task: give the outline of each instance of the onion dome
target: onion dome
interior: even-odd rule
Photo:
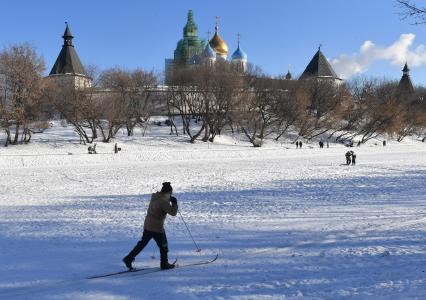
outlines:
[[[214,59],[216,58],[216,54],[212,47],[211,47],[209,43],[208,42],[202,54],[203,58]]]
[[[247,55],[240,47],[240,34],[238,34],[238,46],[236,50],[232,55],[232,59],[233,61],[236,60],[247,61]]]
[[[242,50],[241,49],[239,46],[236,51],[232,54],[232,60],[247,60],[247,54]]]
[[[225,41],[219,36],[218,29],[218,17],[216,17],[216,20],[215,33],[213,37],[209,42],[210,45],[217,54],[223,58],[227,59],[226,58],[228,53],[228,47]]]

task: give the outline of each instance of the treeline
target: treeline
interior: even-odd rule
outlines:
[[[319,137],[339,142],[350,142],[355,139],[361,143],[385,133],[399,141],[412,134],[425,140],[426,118],[426,90],[420,86],[412,93],[401,92],[397,82],[373,79],[357,78],[343,84],[337,84],[328,80],[287,80],[283,78],[272,78],[262,73],[259,68],[251,66],[243,74],[227,62],[219,62],[213,65],[204,65],[178,68],[167,75],[167,86],[159,86],[159,75],[142,69],[128,70],[117,67],[100,72],[92,67],[85,68],[93,79],[93,85],[85,89],[75,88],[75,84],[43,78],[45,67],[43,60],[31,46],[25,44],[6,48],[0,54],[0,125],[6,137],[5,145],[28,143],[32,135],[47,128],[49,119],[61,119],[72,125],[83,143],[90,143],[98,139],[109,143],[120,129],[126,129],[127,135],[132,136],[136,127],[141,127],[144,132],[151,116],[161,114],[167,115],[171,134],[184,134],[192,144],[195,140],[212,141],[225,130],[242,133],[253,146],[260,147],[266,138],[278,140],[293,136],[291,142],[301,138],[308,139]],[[177,128],[175,118],[180,118],[182,128]]]
[[[398,82],[394,81],[360,78],[341,84],[326,79],[298,80],[287,80],[283,78],[272,78],[262,73],[260,69],[252,66],[243,74],[239,72],[228,63],[217,63],[213,66],[205,65],[194,67],[181,68],[170,74],[167,98],[169,105],[182,116],[184,131],[192,142],[199,138],[204,141],[212,141],[225,128],[241,131],[255,147],[261,146],[266,138],[278,140],[285,138],[288,132],[296,133],[292,141],[302,138],[309,140],[318,137],[341,142],[351,142],[355,139],[362,144],[380,134],[386,134],[400,141],[408,135],[416,135],[425,140],[426,118],[426,90],[420,87],[414,92],[406,92],[398,88]],[[191,121],[190,116],[197,116],[197,123]]]
[[[32,134],[43,131],[49,127],[49,121],[53,119],[60,119],[72,125],[79,136],[82,143],[92,143],[95,139],[102,138],[102,142],[108,142],[113,138],[120,128],[125,127],[129,136],[133,135],[134,128],[139,125],[144,126],[151,115],[153,99],[151,99],[152,88],[158,86],[158,76],[152,72],[148,72],[138,69],[130,71],[119,68],[112,68],[99,73],[95,67],[86,67],[87,74],[94,79],[93,85],[84,89],[76,87],[75,81],[69,80],[62,80],[58,76],[44,78],[45,65],[43,60],[29,44],[23,44],[7,48],[0,52],[0,126],[6,136],[5,141],[5,146],[26,143],[30,142]]]

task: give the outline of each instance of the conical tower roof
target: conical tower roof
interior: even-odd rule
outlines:
[[[291,80],[292,79],[292,75],[290,71],[290,69],[289,69],[285,77],[286,80]]]
[[[415,91],[409,74],[409,69],[407,63],[406,63],[403,69],[403,74],[398,85],[397,92],[397,96],[400,97],[408,97],[414,94]]]
[[[183,36],[186,37],[194,37],[198,38],[198,27],[194,20],[193,10],[189,10],[187,16],[187,22],[183,30]]]
[[[64,39],[64,43],[56,61],[49,74],[49,75],[70,74],[75,74],[82,75],[86,76],[84,68],[81,62],[73,45],[72,46],[72,41],[73,37],[69,28],[68,24],[66,22],[66,26],[64,34],[62,37]]]
[[[315,55],[313,57],[300,77],[300,79],[316,78],[320,78],[341,79],[337,75],[324,55],[319,48]]]
[[[64,34],[62,37],[65,39],[71,39],[72,41],[73,37],[70,30],[67,22],[66,21],[66,26]]]
[[[402,73],[408,73],[410,70],[408,67],[407,63],[405,63],[404,67],[402,71],[404,72]]]

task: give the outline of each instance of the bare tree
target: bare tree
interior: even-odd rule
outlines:
[[[241,91],[243,79],[241,75],[227,62],[218,62],[213,65],[206,64],[192,68],[193,76],[193,85],[200,94],[201,106],[196,118],[205,124],[203,141],[209,141],[213,142],[215,137],[228,125],[230,125],[231,119],[230,115],[235,106],[236,99]]]
[[[360,142],[365,142],[373,138],[382,133],[393,134],[398,131],[402,123],[401,106],[398,102],[395,93],[397,84],[395,82],[381,81],[382,82],[376,81],[372,82],[368,82],[362,94],[363,95],[359,102],[357,103],[359,107],[358,109],[362,111],[362,121],[358,124],[356,134],[361,136]]]
[[[397,141],[402,141],[406,136],[418,134],[422,132],[426,127],[426,106],[423,100],[424,91],[421,87],[417,92],[413,94],[407,93],[404,94],[401,90],[396,93],[396,98],[398,102],[398,106],[400,111],[398,118],[399,123],[394,125],[395,133],[397,136]]]
[[[412,20],[412,24],[415,25],[425,24],[426,22],[426,7],[419,7],[414,1],[408,0],[396,0],[397,3],[401,10],[400,15],[402,19],[408,19]]]
[[[27,44],[18,44],[5,49],[0,54],[0,72],[4,81],[0,83],[2,99],[0,103],[1,125],[6,133],[6,146],[9,144],[28,143],[31,138],[31,124],[39,118],[42,112],[44,96],[44,90],[45,86],[42,79],[42,74],[45,67],[42,57],[38,56],[34,48]]]
[[[308,98],[308,106],[307,108],[308,114],[303,115],[303,118],[299,119],[297,123],[299,130],[298,135],[310,139],[328,132],[339,126],[342,119],[342,115],[344,108],[348,105],[347,102],[350,101],[350,95],[345,85],[339,85],[329,80],[308,80],[300,82],[302,85]]]
[[[302,85],[299,81],[292,81],[281,79],[277,80],[277,86],[274,87],[275,99],[275,104],[272,111],[275,119],[274,128],[276,135],[275,140],[279,140],[290,128],[294,128],[300,120],[305,120],[308,113],[307,109],[309,105],[309,95]]]
[[[418,135],[421,139],[422,137],[422,142],[426,142],[426,88],[419,85],[416,89],[415,102],[416,100],[416,114],[415,118],[417,121],[416,120],[416,125],[414,130],[414,134]]]
[[[261,69],[254,69],[249,73],[245,75],[245,85],[244,92],[240,94],[239,101],[233,116],[233,120],[235,120],[239,127],[254,147],[262,147],[265,138],[273,133],[273,125],[275,121],[274,115],[272,112],[274,105],[276,101],[274,92],[272,86],[272,81],[268,77],[261,73]]]
[[[60,115],[60,117],[64,119],[74,127],[74,129],[80,138],[80,143],[92,143],[97,137],[97,128],[100,116],[98,101],[94,96],[94,87],[83,89],[76,89],[73,84],[61,84],[52,80],[55,85],[56,93],[54,97],[53,103],[56,110]]]
[[[121,97],[114,93],[102,93],[101,95],[97,95],[98,99],[97,112],[98,110],[98,119],[96,123],[97,127],[101,133],[103,139],[102,141],[106,143],[110,142],[111,139],[115,137],[120,128],[125,124],[128,118],[123,105]]]
[[[149,101],[152,95],[152,88],[158,83],[157,76],[152,72],[146,72],[140,69],[137,69],[131,72],[117,67],[104,71],[101,76],[101,84],[103,88],[107,89],[112,93],[116,93],[121,100],[122,112],[126,117],[126,123],[125,121],[128,136],[132,136],[136,125],[146,122],[150,116],[152,108],[151,102]]]
[[[193,67],[181,67],[177,68],[170,73],[169,78],[170,87],[168,87],[167,94],[168,104],[170,108],[177,110],[178,114],[181,116],[183,128],[183,133],[188,135],[190,139],[190,143],[194,143],[197,138],[203,133],[207,125],[204,118],[197,119],[197,116],[200,116],[205,107],[204,103],[205,97],[194,83],[198,73]],[[191,119],[194,117],[195,121]]]

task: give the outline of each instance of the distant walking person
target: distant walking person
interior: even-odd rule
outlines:
[[[299,147],[299,143],[300,142],[296,141],[296,149],[300,148]]]
[[[324,147],[324,144],[321,140],[319,143],[319,147],[322,148]]]
[[[137,255],[142,251],[151,239],[154,239],[160,249],[161,263],[161,269],[168,269],[176,267],[168,262],[168,243],[164,228],[164,222],[167,214],[174,216],[176,216],[178,210],[177,199],[171,196],[173,190],[170,182],[163,182],[161,191],[153,194],[148,208],[147,215],[144,222],[144,231],[141,239],[129,254],[122,259],[129,271],[133,269],[132,263]]]
[[[356,155],[354,151],[351,151],[352,165],[354,166],[356,163]]]
[[[299,141],[299,147],[302,148],[302,141]]]
[[[345,153],[346,161],[346,165],[350,165],[351,163],[351,153],[352,152],[348,151]]]

